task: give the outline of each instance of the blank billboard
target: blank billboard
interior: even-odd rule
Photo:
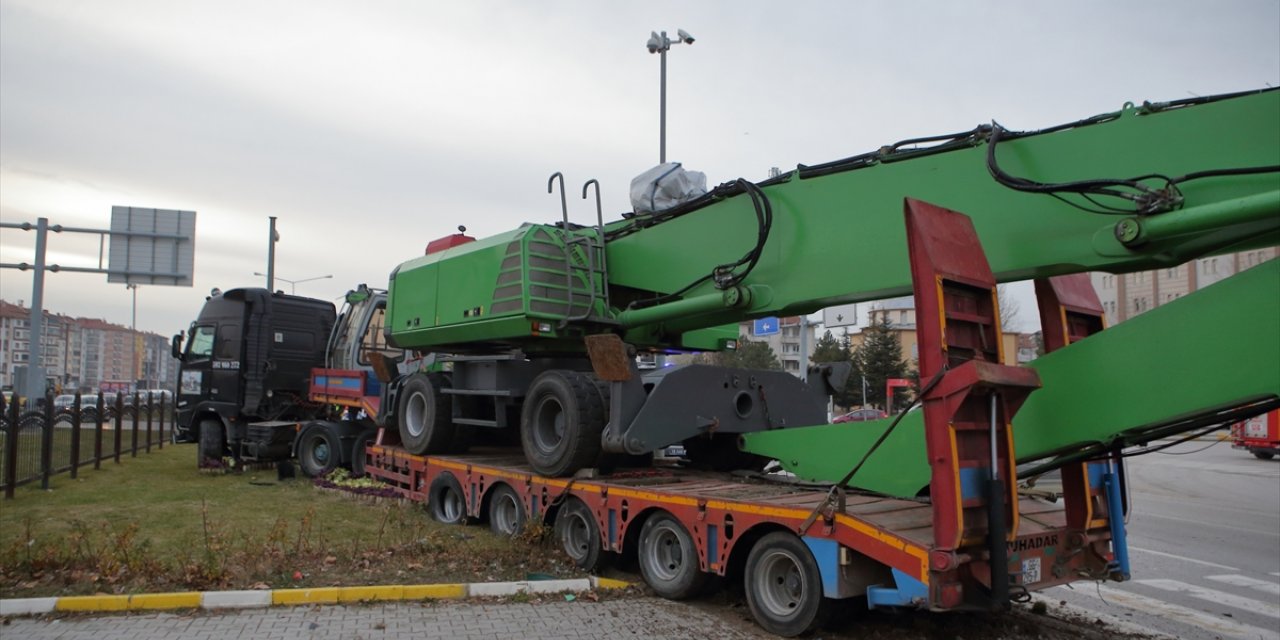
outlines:
[[[121,206],[113,206],[112,211],[108,268],[108,282],[143,285],[193,286],[194,257],[195,212]]]

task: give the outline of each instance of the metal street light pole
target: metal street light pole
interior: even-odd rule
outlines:
[[[276,230],[276,216],[269,216],[269,244],[267,274],[255,274],[258,275],[265,275],[267,282],[267,291],[274,291],[274,279],[275,244],[279,239],[279,235]]]
[[[323,279],[329,279],[333,277],[332,274],[296,280],[291,280],[276,276],[273,279],[278,280],[291,284],[291,295],[296,294],[296,284],[308,282]],[[260,272],[254,272],[253,275],[258,276],[264,276],[268,275]]]
[[[667,36],[667,32],[651,32],[651,36],[647,43],[647,47],[650,53],[660,53],[660,165],[666,162],[665,142],[666,128],[666,70],[667,66],[666,55],[672,44],[682,43],[693,44],[694,38],[682,29],[678,29],[677,38],[674,42]]]
[[[138,378],[138,358],[137,347],[138,337],[136,329],[136,320],[137,284],[127,284],[126,288],[132,291],[131,343],[131,374],[132,382],[136,392],[136,385]]]

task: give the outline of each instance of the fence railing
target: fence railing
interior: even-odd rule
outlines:
[[[152,446],[163,449],[166,438],[166,423],[172,431],[172,418],[165,394],[138,392],[127,401],[125,393],[115,396],[113,404],[101,395],[87,396],[84,404],[79,393],[75,395],[74,403],[65,407],[56,407],[52,395],[45,397],[43,407],[24,412],[17,398],[8,405],[0,397],[0,486],[6,499],[13,499],[16,487],[39,480],[43,489],[48,489],[51,476],[68,472],[75,479],[80,468],[91,465],[97,470],[105,459],[119,464],[123,455],[137,456],[139,451],[149,453]]]

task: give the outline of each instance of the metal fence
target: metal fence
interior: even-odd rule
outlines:
[[[172,418],[166,395],[158,393],[136,393],[129,399],[125,394],[115,395],[114,403],[100,395],[83,397],[76,393],[73,405],[57,407],[52,396],[46,396],[42,408],[24,412],[17,398],[6,407],[4,399],[0,397],[0,486],[6,499],[12,499],[18,486],[37,481],[47,490],[52,475],[69,472],[76,479],[80,468],[91,465],[97,470],[106,459],[119,463],[124,454],[135,458],[140,450],[149,453],[152,446],[163,449],[166,438],[166,427],[172,431]]]

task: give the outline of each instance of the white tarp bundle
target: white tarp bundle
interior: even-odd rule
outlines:
[[[640,214],[661,211],[694,199],[707,193],[705,173],[684,170],[679,162],[670,162],[655,166],[631,180],[630,193],[631,203],[635,212]]]

